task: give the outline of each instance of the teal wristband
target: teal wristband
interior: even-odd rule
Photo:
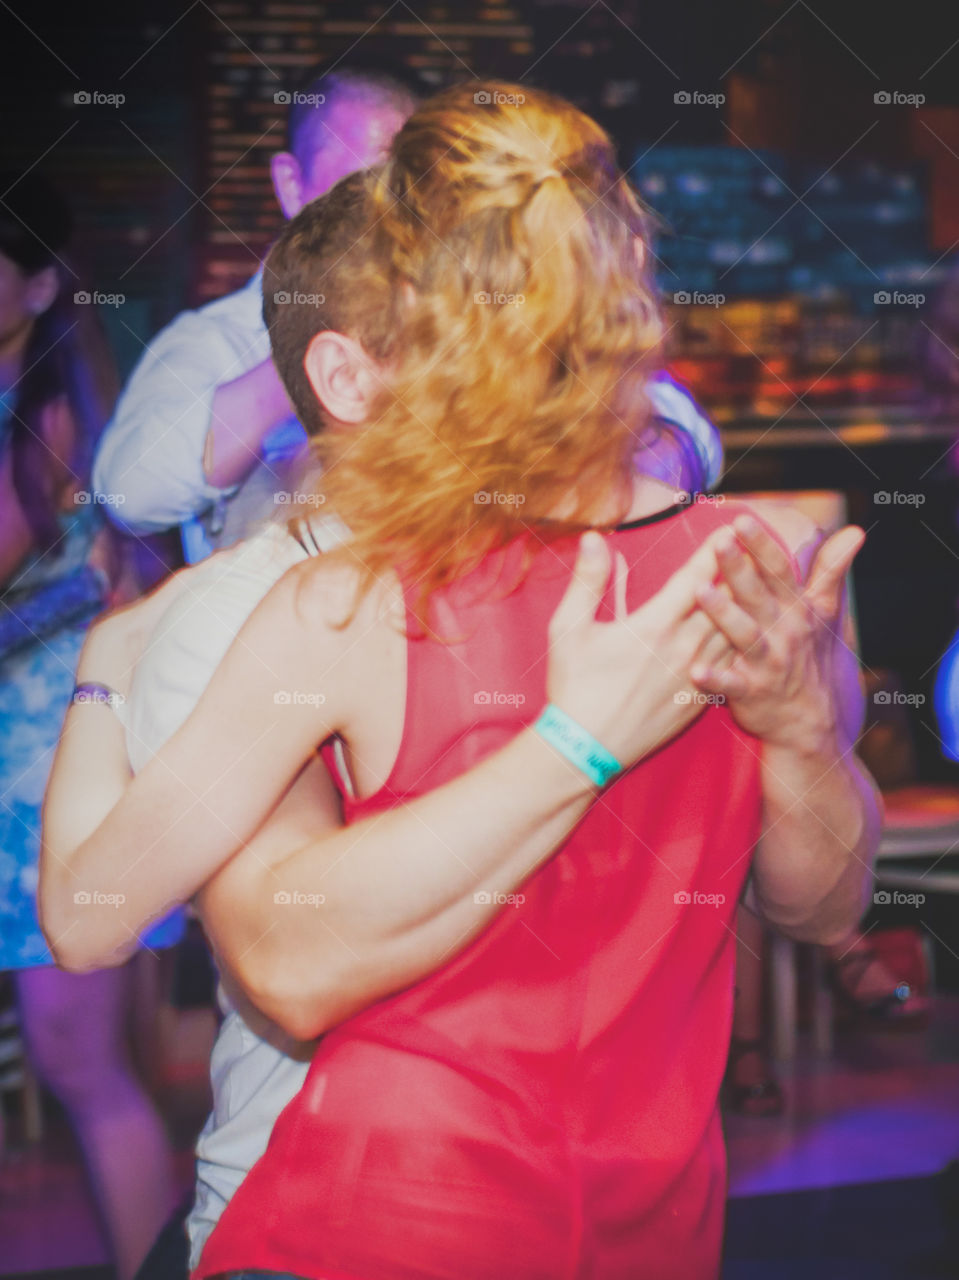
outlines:
[[[532,727],[539,735],[579,769],[598,787],[604,787],[616,775],[622,771],[622,765],[591,735],[573,719],[555,705],[550,702]]]

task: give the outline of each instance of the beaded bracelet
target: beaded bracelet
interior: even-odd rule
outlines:
[[[71,700],[72,704],[97,703],[108,705],[117,715],[123,723],[123,713],[121,709],[124,705],[126,700],[122,695],[105,684],[89,681],[78,683],[74,688]]]

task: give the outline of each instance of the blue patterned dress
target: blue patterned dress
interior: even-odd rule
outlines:
[[[70,702],[77,663],[89,621],[68,625],[54,635],[36,641],[0,661],[0,970],[53,963],[38,924],[36,909],[41,805],[62,723]],[[60,554],[35,555],[16,575],[7,597],[13,606],[32,590],[79,571],[84,567],[99,526],[97,509],[87,504],[60,518],[63,536],[58,545]],[[8,607],[1,596],[0,607]]]
[[[62,724],[71,700],[77,664],[91,618],[85,617],[0,658],[0,971],[54,963],[38,924],[36,904],[42,802]],[[0,610],[17,605],[37,589],[79,574],[87,562],[94,539],[103,526],[99,507],[87,503],[60,517],[62,537],[57,546],[59,553],[34,555],[16,574],[6,593],[0,596]],[[175,913],[146,936],[152,946],[172,945],[183,931],[182,913]]]

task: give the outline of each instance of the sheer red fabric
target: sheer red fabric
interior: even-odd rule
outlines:
[[[430,977],[357,1015],[322,1038],[303,1091],[279,1117],[268,1150],[237,1193],[207,1244],[196,1278],[258,1267],[317,1280],[710,1280],[718,1275],[725,1196],[725,1159],[716,1101],[727,1051],[733,989],[735,911],[760,826],[758,747],[721,706],[710,705],[689,728],[605,790],[562,848],[520,888],[485,932]],[[547,624],[568,582],[577,546],[571,542],[514,546],[434,600],[433,622],[441,636],[410,638],[405,732],[392,774],[380,793],[348,806],[349,821],[405,802],[464,772],[537,716],[545,701]],[[737,508],[703,503],[623,526],[608,536],[630,565],[628,604],[633,609],[657,590],[715,527],[732,521]]]

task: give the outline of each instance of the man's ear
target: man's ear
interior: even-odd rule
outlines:
[[[304,370],[314,392],[323,408],[335,419],[343,423],[360,424],[368,419],[373,400],[381,385],[376,366],[358,341],[346,335],[332,331],[323,331],[313,337],[304,356]]]
[[[50,265],[31,275],[28,280],[26,292],[26,307],[33,316],[40,316],[52,305],[59,291],[60,283],[55,265]]]
[[[291,219],[302,209],[305,202],[303,198],[303,174],[299,161],[291,152],[279,152],[272,155],[270,163],[272,183],[277,200],[286,218]]]

